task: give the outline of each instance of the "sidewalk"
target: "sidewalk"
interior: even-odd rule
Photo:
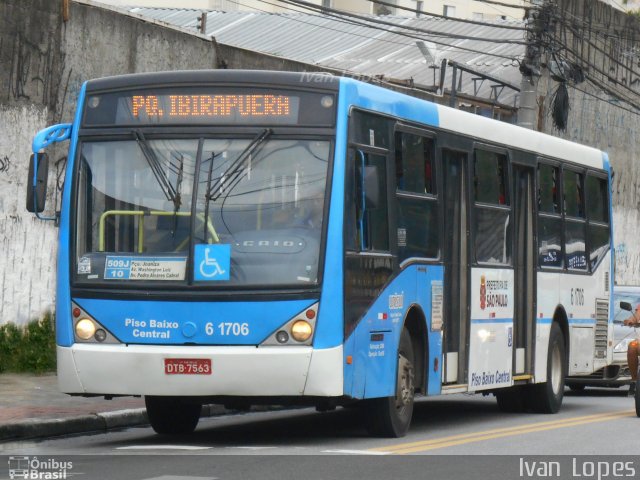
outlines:
[[[105,431],[110,429],[138,425],[148,424],[143,398],[117,397],[111,400],[106,400],[102,397],[89,398],[69,396],[58,391],[56,374],[41,375],[21,374],[0,374],[0,442],[96,431]],[[202,417],[222,414],[226,412],[222,406],[204,406]]]

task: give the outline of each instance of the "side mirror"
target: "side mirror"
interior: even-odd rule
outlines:
[[[630,303],[626,302],[620,302],[620,308],[623,310],[632,311],[632,307]]]
[[[46,153],[31,154],[28,174],[27,185],[26,210],[32,213],[41,213],[45,208],[48,173],[48,157]]]
[[[381,195],[380,188],[380,183],[378,169],[376,166],[369,165],[364,167],[363,177],[364,175],[364,185],[366,208],[374,209],[378,207]]]

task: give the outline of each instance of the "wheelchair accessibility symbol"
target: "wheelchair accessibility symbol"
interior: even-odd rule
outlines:
[[[194,279],[197,281],[212,281],[229,280],[230,276],[229,272],[230,268],[231,245],[217,245],[201,244],[195,246],[194,271]]]

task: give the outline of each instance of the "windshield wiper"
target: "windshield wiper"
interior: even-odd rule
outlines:
[[[272,129],[266,128],[255,137],[233,163],[216,179],[216,183],[212,186],[208,184],[207,193],[205,197],[207,201],[207,206],[209,201],[215,202],[222,194],[226,182],[230,192],[242,177],[242,170],[246,161],[272,133]]]
[[[133,129],[133,134],[153,174],[161,188],[166,198],[174,204],[174,213],[177,213],[181,205],[181,196],[179,192],[171,183],[162,167],[162,165],[154,151],[148,144],[142,132]],[[179,190],[182,179],[182,160],[178,180],[178,188]]]
[[[174,152],[179,162],[179,167],[176,180],[174,208],[174,218],[172,234],[174,236],[177,230],[178,218],[177,214],[180,208],[181,204],[181,194],[184,171],[184,155],[178,152]]]

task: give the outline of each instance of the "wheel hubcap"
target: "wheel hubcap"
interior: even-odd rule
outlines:
[[[414,390],[414,376],[413,365],[407,358],[402,355],[399,355],[398,368],[398,380],[396,400],[396,407],[400,409],[405,407],[411,404],[413,400]]]

